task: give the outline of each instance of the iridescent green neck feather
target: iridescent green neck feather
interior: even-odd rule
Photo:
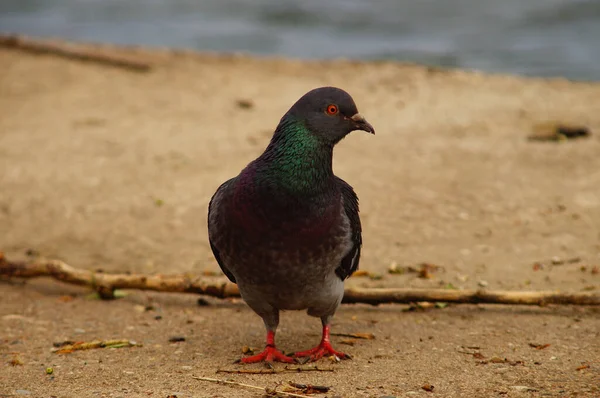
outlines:
[[[279,185],[283,188],[298,192],[308,192],[321,189],[325,184],[329,184],[334,177],[332,169],[332,157],[333,145],[327,143],[320,139],[316,135],[311,133],[303,122],[287,116],[280,123],[269,145],[263,154],[258,160],[259,164],[257,171],[257,177],[262,180]]]

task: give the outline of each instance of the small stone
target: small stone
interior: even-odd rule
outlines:
[[[553,256],[551,260],[552,264],[557,265],[563,264],[564,262],[560,257],[556,256]]]
[[[536,392],[537,390],[536,388],[527,386],[522,386],[516,385],[518,386],[511,386],[511,388],[517,391],[522,392]]]
[[[388,268],[388,273],[393,274],[403,274],[406,272],[406,268],[396,263],[398,262],[392,262]]]
[[[197,305],[200,306],[209,306],[210,304],[206,299],[202,298],[198,298],[197,301]]]
[[[34,257],[38,257],[40,256],[40,252],[38,250],[30,248],[31,249],[27,249],[25,253],[28,256]]]
[[[192,366],[187,366],[188,365],[180,367],[183,369],[181,370],[192,370]]]
[[[79,328],[75,328],[74,331],[74,332],[78,334],[83,334],[87,332],[83,329]]]
[[[254,107],[254,102],[253,104],[252,100],[246,99],[238,99],[236,102],[237,106],[242,109],[250,109]]]
[[[19,389],[14,392],[18,395],[31,395],[31,392],[28,390],[23,389]]]
[[[424,390],[428,392],[433,392],[434,388],[434,386],[430,384],[426,384],[421,387]]]
[[[169,342],[173,343],[178,342],[185,342],[186,340],[187,339],[183,336],[173,336],[169,338]]]
[[[484,280],[480,280],[479,282],[478,280],[478,285],[481,287],[486,287],[488,286],[488,282]]]

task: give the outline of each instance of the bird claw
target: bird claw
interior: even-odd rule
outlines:
[[[312,349],[295,353],[293,357],[298,358],[308,357],[308,359],[305,363],[309,361],[316,361],[326,356],[333,356],[339,359],[352,359],[348,354],[334,350],[330,343],[327,341],[322,341],[318,346]]]
[[[296,353],[292,354],[295,358],[298,364],[303,365],[309,362],[310,361],[310,357],[306,356],[307,357],[296,357]]]
[[[272,362],[295,363],[297,362],[294,358],[287,356],[273,346],[267,346],[261,353],[252,356],[246,357],[240,359],[235,363],[241,363],[245,364],[254,363],[265,362],[268,364]]]

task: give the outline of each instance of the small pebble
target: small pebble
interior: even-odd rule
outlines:
[[[183,336],[172,336],[174,337],[170,337],[168,341],[172,343],[177,342],[182,342],[186,341],[186,338]]]
[[[517,391],[522,392],[536,392],[537,390],[536,388],[527,386],[511,386],[511,388]]]
[[[75,328],[74,331],[74,332],[78,334],[82,334],[86,332],[84,329],[79,328]]]
[[[254,107],[254,102],[253,104],[252,100],[244,99],[238,99],[236,102],[237,106],[242,109],[250,109]]]
[[[31,392],[28,390],[23,389],[19,389],[15,391],[17,395],[31,395]]]
[[[481,287],[486,287],[488,286],[488,282],[484,280],[480,280],[479,282],[478,280],[478,285]]]
[[[553,256],[551,260],[552,264],[557,265],[559,265],[563,263],[564,262],[560,257],[556,256]]]
[[[428,392],[433,392],[434,388],[434,386],[430,384],[426,384],[421,387],[424,390]]]
[[[200,306],[209,306],[210,304],[206,299],[202,298],[198,298],[197,301],[197,305]]]

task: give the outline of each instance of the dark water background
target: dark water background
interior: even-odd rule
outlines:
[[[539,76],[559,76],[580,80],[600,80],[600,0],[308,0],[302,1],[264,0],[0,0],[0,32],[59,37],[87,41],[224,51],[240,51],[262,55],[277,55],[311,59],[341,57],[360,59],[390,59],[487,71]]]

